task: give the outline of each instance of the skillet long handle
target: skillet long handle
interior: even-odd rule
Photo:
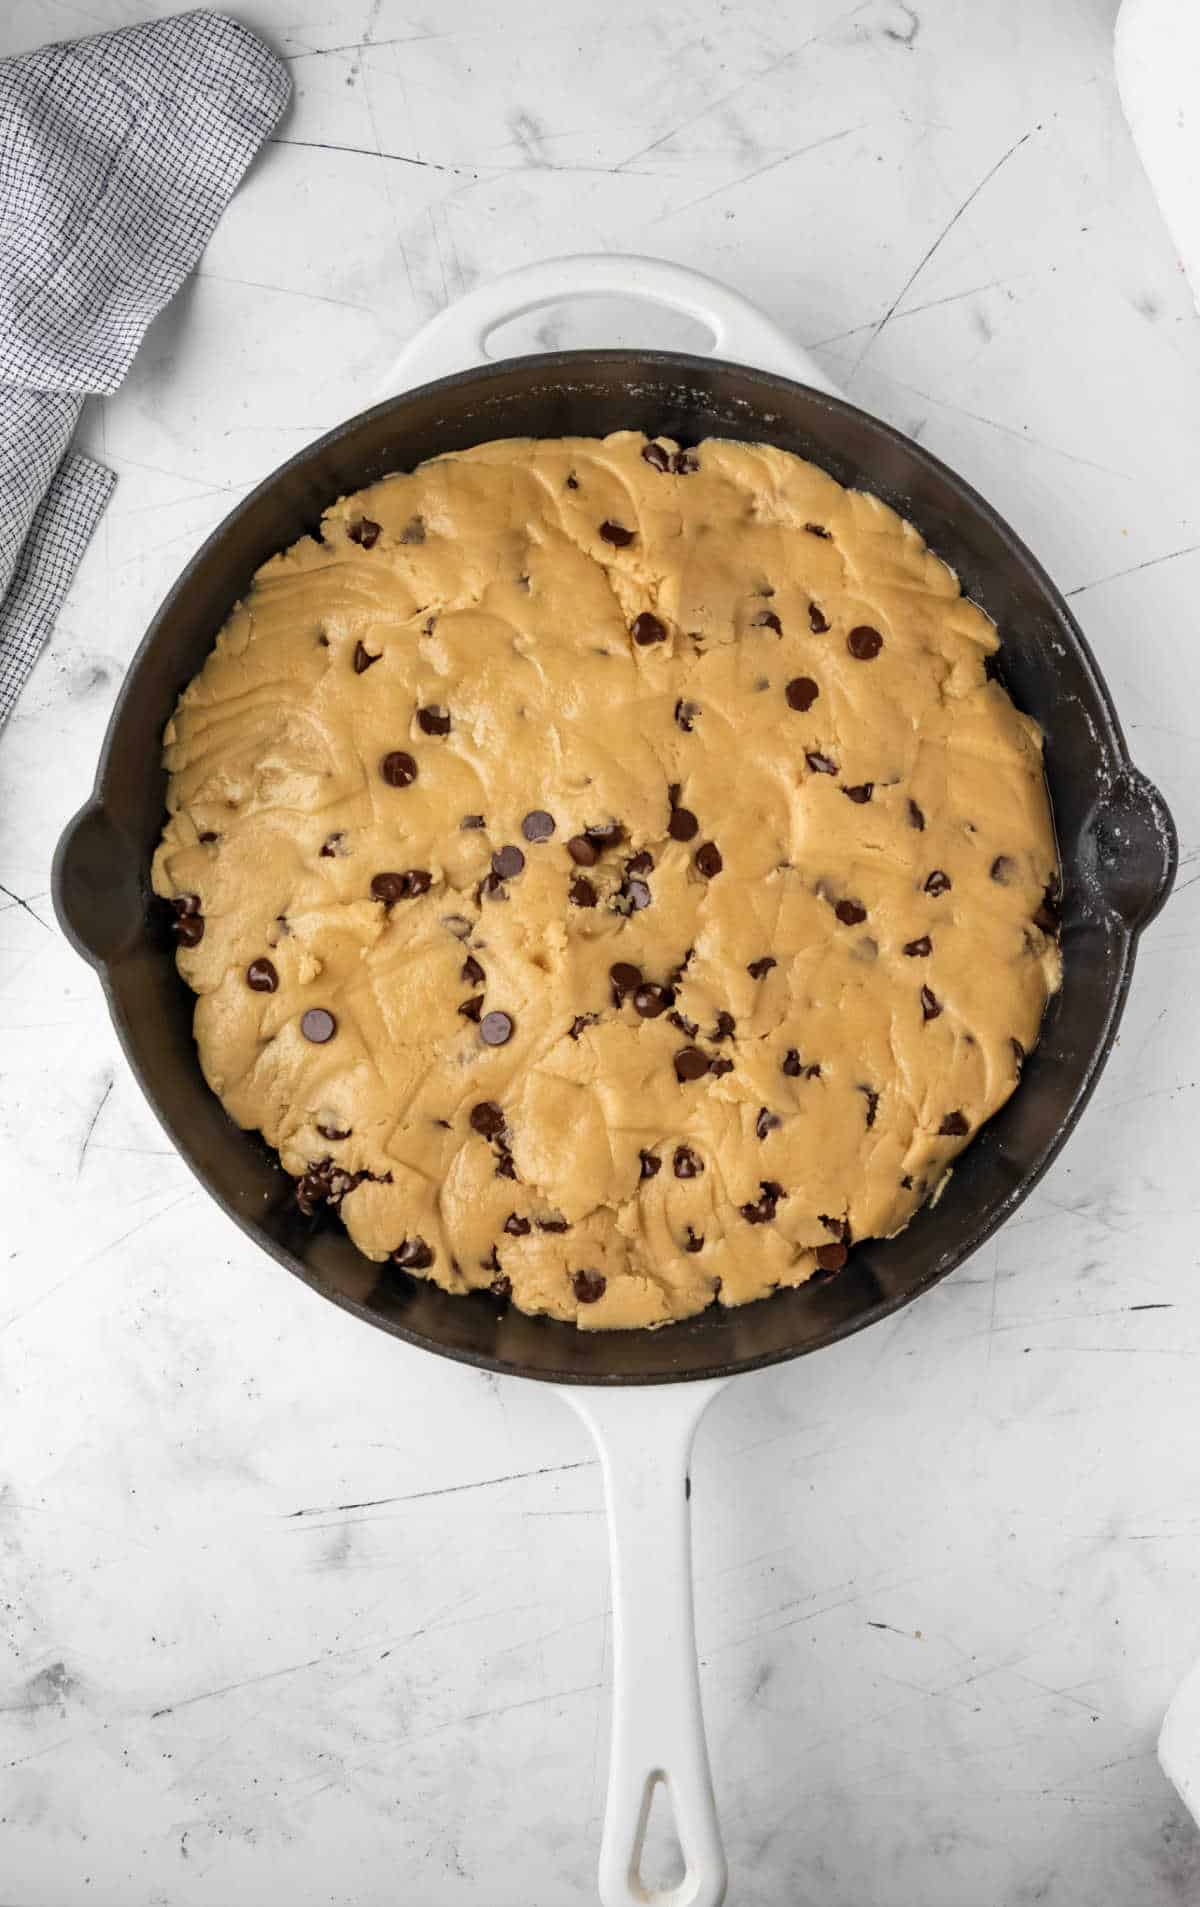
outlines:
[[[599,1872],[600,1897],[607,1907],[717,1907],[725,1898],[726,1868],[711,1781],[700,1697],[693,1617],[690,1521],[690,1456],[697,1424],[725,1380],[651,1387],[561,1389],[560,1393],[586,1422],[597,1444],[603,1469],[611,1539],[614,1684],[609,1786]],[[668,1888],[648,1887],[640,1877],[641,1846],[658,1785],[671,1805],[685,1864],[683,1881]]]
[[[471,290],[429,321],[404,348],[379,389],[376,402],[486,360],[488,335],[510,319],[550,304],[589,297],[640,298],[695,318],[711,332],[713,354],[738,363],[783,375],[830,395],[840,395],[811,355],[754,304],[729,287],[697,271],[661,259],[619,254],[581,254],[545,259],[514,269]]]

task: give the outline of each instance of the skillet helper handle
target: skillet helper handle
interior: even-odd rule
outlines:
[[[640,1387],[560,1389],[591,1431],[602,1462],[612,1550],[613,1708],[609,1784],[599,1872],[602,1907],[719,1907],[725,1898],[727,1872],[712,1787],[700,1698],[693,1615],[690,1520],[690,1456],[697,1424],[725,1380]],[[672,1809],[685,1864],[683,1880],[667,1888],[648,1887],[639,1876],[642,1850],[651,1805],[660,1782]]]
[[[782,375],[829,395],[840,395],[809,353],[751,302],[727,286],[699,272],[660,259],[618,254],[582,254],[548,259],[519,267],[471,290],[429,321],[405,347],[379,392],[376,402],[487,360],[487,337],[499,326],[516,317],[551,304],[582,297],[639,298],[689,316],[711,331],[714,356]]]

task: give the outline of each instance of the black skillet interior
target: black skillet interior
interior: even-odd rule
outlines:
[[[743,1370],[818,1348],[902,1305],[955,1267],[1016,1207],[1061,1145],[1087,1100],[1116,1032],[1138,932],[1167,897],[1177,860],[1173,824],[1160,795],[1130,764],[1104,682],[1065,604],[1023,545],[966,484],[915,444],[848,405],[777,377],[679,353],[573,352],[507,361],[439,381],[354,418],[292,459],[238,507],[206,543],[163,603],[134,661],[112,716],[93,800],[66,830],[55,861],[55,904],[66,933],[101,973],[116,1027],[139,1082],[173,1140],[213,1196],[262,1247],[321,1293],[418,1345],[487,1367],[538,1378],[597,1383],[670,1381]],[[167,943],[152,929],[148,869],[166,805],[160,736],[178,694],[199,667],[229,610],[267,557],[313,528],[334,498],[435,454],[506,436],[601,435],[627,427],[693,444],[708,436],[769,442],[821,464],[843,483],[876,493],[913,521],[999,628],[999,672],[1019,706],[1041,722],[1065,878],[1062,931],[1066,978],[1017,1093],[961,1157],[942,1199],[897,1238],[860,1245],[837,1277],[727,1313],[719,1309],[655,1333],[592,1333],[507,1311],[482,1294],[455,1298],[422,1281],[393,1282],[359,1254],[339,1226],[313,1227],[296,1212],[289,1181],[258,1138],[238,1131],[202,1081],[191,1036],[192,996],[177,976]]]

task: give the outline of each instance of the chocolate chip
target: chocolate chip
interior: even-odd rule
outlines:
[[[538,843],[548,841],[555,833],[555,822],[551,814],[543,810],[533,810],[526,814],[522,822],[522,833],[527,842]]]
[[[808,522],[803,526],[807,532],[819,538],[826,540],[831,540],[831,532],[823,526],[813,522]]]
[[[495,1138],[504,1132],[506,1123],[502,1109],[496,1102],[486,1101],[477,1103],[472,1109],[469,1115],[469,1123],[475,1132],[488,1139]]]
[[[607,519],[599,527],[599,536],[613,547],[621,548],[626,547],[633,542],[636,533],[616,522]]]
[[[653,855],[644,850],[637,853],[628,860],[625,865],[625,871],[627,875],[640,876],[653,871],[654,867]]]
[[[826,633],[831,625],[815,601],[810,601],[808,612],[810,628],[813,633]]]
[[[489,871],[479,885],[477,892],[477,899],[487,899],[506,903],[509,897],[503,882],[499,876],[493,871]]]
[[[760,1110],[756,1120],[756,1135],[760,1141],[765,1139],[770,1131],[778,1128],[781,1124],[781,1118],[765,1107]]]
[[[588,867],[595,865],[599,857],[599,848],[588,836],[581,834],[570,838],[566,844],[568,853],[577,865]]]
[[[620,961],[610,965],[609,974],[614,1002],[617,1006],[621,1006],[627,994],[634,992],[641,985],[643,976],[641,969],[633,963]]]
[[[217,843],[221,838],[217,832],[209,830],[205,830],[198,833],[198,839],[201,844],[210,844]]]
[[[785,696],[789,706],[796,711],[805,712],[811,707],[819,695],[819,686],[811,677],[799,676],[786,683]]]
[[[764,978],[767,973],[777,965],[776,958],[769,956],[765,956],[755,960],[748,965],[747,972],[753,979],[758,980]]]
[[[274,993],[278,986],[278,977],[276,968],[269,959],[262,957],[251,962],[246,970],[246,982],[251,989],[258,992]]]
[[[194,893],[185,893],[175,898],[171,903],[175,911],[177,918],[194,917],[200,913],[201,905],[200,897]]]
[[[876,1118],[880,1094],[874,1089],[864,1085],[859,1085],[857,1089],[866,1098],[866,1125],[868,1129],[874,1126]]]
[[[842,791],[848,799],[858,805],[864,805],[870,801],[872,797],[874,785],[871,781],[863,784],[844,787]]]
[[[733,1016],[726,1010],[721,1009],[717,1011],[714,1029],[709,1038],[717,1043],[725,1039],[733,1037],[736,1031],[736,1022]]]
[[[622,823],[616,820],[590,826],[585,829],[586,837],[593,847],[602,852],[605,848],[617,845],[625,838],[626,831]]]
[[[380,773],[387,784],[396,788],[406,787],[416,779],[418,771],[417,764],[412,755],[404,751],[393,751],[386,755],[380,763]]]
[[[451,718],[448,712],[436,706],[418,708],[417,718],[420,728],[427,734],[434,736],[444,736],[451,731]]]
[[[325,1123],[318,1122],[316,1128],[321,1137],[330,1142],[338,1142],[343,1141],[351,1136],[352,1128],[341,1128]]]
[[[758,612],[752,619],[751,627],[772,629],[775,633],[782,634],[782,624],[779,617],[775,612],[767,610]]]
[[[529,1235],[531,1228],[530,1221],[514,1212],[509,1214],[504,1223],[503,1229],[506,1234],[516,1237]]]
[[[485,826],[485,817],[481,814],[469,814],[462,817],[459,826],[461,831],[467,831],[482,830]]]
[[[957,1110],[949,1113],[945,1116],[939,1128],[939,1136],[964,1136],[968,1134],[970,1129],[969,1122],[961,1111]]]
[[[685,1243],[684,1248],[687,1253],[699,1253],[703,1248],[705,1241],[704,1235],[696,1233],[690,1225],[685,1228]]]
[[[903,950],[904,954],[909,957],[926,958],[932,953],[932,941],[927,934],[905,944]]]
[[[573,473],[570,473],[565,480],[565,487],[570,490],[578,490],[580,486],[577,479]]]
[[[593,1269],[577,1269],[572,1274],[572,1282],[577,1301],[582,1304],[591,1304],[600,1300],[605,1293],[607,1281],[603,1274]]]
[[[485,980],[485,971],[482,965],[473,956],[468,954],[460,971],[460,978],[465,982],[476,985],[482,985]]]
[[[699,705],[689,700],[680,699],[676,702],[674,710],[674,718],[677,724],[683,732],[689,733],[693,732],[694,722],[700,711]]]
[[[908,802],[908,816],[911,827],[919,831],[923,831],[925,827],[925,817],[923,812],[916,802],[910,798]]]
[[[659,443],[651,441],[644,445],[641,452],[642,458],[656,470],[663,473],[669,472],[671,468],[671,454]]]
[[[415,1271],[428,1269],[434,1263],[435,1253],[422,1237],[418,1235],[410,1239],[405,1239],[391,1255],[393,1263],[405,1270]]]
[[[850,1229],[848,1219],[823,1215],[818,1215],[820,1221],[831,1233],[840,1242],[848,1244],[850,1240]]]
[[[514,1022],[510,1015],[502,1011],[493,1011],[484,1015],[480,1025],[480,1033],[484,1043],[490,1046],[500,1046],[508,1042],[514,1030]]]
[[[691,1148],[681,1144],[675,1151],[673,1162],[674,1175],[680,1179],[692,1179],[701,1175],[705,1169],[703,1161]]]
[[[922,986],[920,993],[923,1019],[927,1022],[941,1015],[943,1009],[940,1001],[927,986]]]
[[[818,1247],[815,1254],[817,1267],[823,1272],[832,1273],[842,1268],[846,1263],[848,1255],[846,1244],[836,1242]]]
[[[709,1069],[711,1074],[718,1077],[725,1075],[733,1071],[734,1063],[731,1059],[718,1057],[711,1060]]]
[[[597,891],[592,882],[583,876],[577,876],[572,882],[567,896],[574,906],[590,908],[597,904]]]
[[[414,898],[428,891],[432,884],[432,875],[429,871],[421,869],[412,869],[407,871],[404,877],[407,885],[407,898]]]
[[[495,1176],[516,1180],[517,1176],[513,1155],[503,1140],[497,1142],[497,1156],[495,1170]]]
[[[883,647],[883,638],[878,630],[868,625],[858,625],[851,630],[847,639],[847,647],[851,655],[856,659],[866,661],[875,658]]]
[[[634,641],[638,646],[648,646],[664,642],[668,633],[666,627],[656,616],[649,612],[641,612],[632,625],[631,633]]]
[[[641,911],[651,904],[653,896],[648,884],[639,879],[630,879],[623,883],[619,899],[625,900],[629,912]],[[618,911],[627,911],[623,908]]]
[[[178,943],[189,948],[195,947],[203,938],[205,930],[205,921],[203,915],[196,913],[179,914],[173,924],[174,935]]]
[[[673,809],[669,819],[668,832],[671,838],[683,842],[690,840],[700,831],[697,816],[689,809],[681,807]]]
[[[481,993],[464,1001],[457,1009],[458,1014],[477,1024],[479,1023],[485,998],[484,994]]]
[[[408,896],[407,874],[399,872],[384,871],[372,877],[370,888],[371,898],[384,903],[388,908]]]
[[[672,462],[672,470],[674,474],[681,475],[693,474],[700,469],[699,460],[689,452],[684,450],[679,450],[674,455]]]
[[[535,1222],[539,1230],[545,1233],[556,1234],[566,1233],[570,1228],[568,1221],[560,1217],[548,1217],[544,1218],[537,1218]]]
[[[781,1064],[781,1069],[784,1074],[790,1077],[801,1077],[804,1070],[798,1049],[788,1049]]]
[[[381,525],[365,516],[351,522],[347,528],[347,534],[350,540],[366,549],[373,547],[380,535]]]
[[[575,1017],[568,1031],[568,1035],[572,1040],[577,1041],[582,1031],[590,1025],[595,1024],[599,1021],[600,1015],[596,1013],[587,1013]]]
[[[301,1031],[304,1037],[313,1043],[320,1044],[327,1043],[333,1036],[336,1031],[337,1022],[334,1015],[324,1008],[314,1007],[305,1011],[301,1019]]]
[[[1011,857],[1002,853],[995,857],[989,870],[991,880],[1004,885],[1008,884],[1015,869],[1015,863]]]
[[[381,658],[381,652],[373,655],[367,651],[360,639],[356,644],[353,659],[353,665],[355,673],[360,675]]]
[[[838,772],[838,765],[833,759],[822,753],[814,751],[806,753],[805,758],[807,765],[812,772],[835,776]]]
[[[924,891],[933,896],[937,897],[950,890],[952,886],[951,878],[944,870],[934,869],[928,876],[924,884]]]
[[[426,529],[423,519],[419,516],[414,516],[402,530],[398,539],[401,544],[407,545],[422,544],[426,539]]]
[[[867,918],[867,911],[858,901],[850,899],[844,899],[836,903],[834,911],[837,918],[841,923],[850,926],[859,924]]]
[[[690,1039],[694,1038],[698,1031],[698,1025],[684,1016],[680,1011],[676,1010],[668,1013],[668,1022]],[[674,977],[676,981],[683,976],[679,971]]]
[[[659,1156],[642,1148],[639,1154],[640,1164],[640,1179],[645,1180],[655,1177],[661,1169],[662,1160]]]
[[[1045,888],[1042,901],[1033,916],[1033,924],[1046,934],[1052,936],[1057,933],[1061,918],[1061,884],[1056,876]]]
[[[674,1065],[677,1077],[680,1082],[695,1081],[709,1072],[709,1059],[699,1048],[688,1046],[677,1051],[674,1057]]]
[[[525,865],[525,855],[516,845],[505,845],[492,855],[492,869],[498,879],[507,880],[514,878],[521,873]]]
[[[751,1224],[762,1224],[774,1221],[778,1201],[786,1196],[783,1187],[776,1182],[763,1180],[760,1184],[761,1196],[757,1202],[743,1204],[739,1209],[744,1219]]]
[[[911,1176],[906,1174],[900,1178],[900,1185],[902,1189],[909,1190],[913,1189],[913,1180]]]
[[[710,841],[703,844],[696,852],[694,859],[697,870],[706,879],[712,879],[722,871],[723,859],[715,843]]]

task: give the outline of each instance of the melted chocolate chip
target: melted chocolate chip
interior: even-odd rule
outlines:
[[[462,817],[459,826],[461,831],[469,831],[482,830],[485,826],[485,817],[480,814],[469,814]]]
[[[817,1266],[821,1272],[832,1273],[842,1268],[846,1263],[848,1255],[846,1244],[840,1242],[836,1242],[818,1247],[815,1254]]]
[[[668,825],[668,832],[671,838],[683,842],[693,839],[700,829],[697,817],[690,809],[679,807],[672,810]]]
[[[579,834],[569,839],[566,844],[568,853],[577,865],[588,867],[595,865],[599,858],[599,848],[587,835]]]
[[[943,1010],[941,1002],[927,986],[921,986],[920,997],[923,1019],[927,1022],[941,1015]]]
[[[858,925],[867,918],[867,911],[858,901],[850,899],[844,899],[837,902],[834,910],[837,918],[842,924],[849,926]]]
[[[634,995],[633,1003],[638,1014],[644,1018],[656,1018],[672,1005],[675,996],[673,990],[653,982],[648,982],[638,987]]]
[[[381,652],[373,655],[367,651],[360,639],[356,644],[353,659],[354,673],[362,675],[371,666],[381,658]]]
[[[853,657],[861,661],[866,661],[876,658],[883,646],[883,638],[878,630],[868,625],[859,625],[852,629],[847,638],[847,648]]]
[[[577,1269],[572,1274],[572,1283],[577,1300],[581,1304],[591,1304],[600,1300],[605,1293],[607,1281],[602,1273],[593,1269]]]
[[[908,802],[908,816],[911,827],[919,831],[923,831],[925,827],[925,817],[923,812],[916,802],[910,798]]]
[[[950,890],[952,886],[951,878],[944,870],[934,869],[928,876],[924,884],[924,891],[935,897],[939,896]]]
[[[351,522],[347,527],[347,534],[350,540],[366,549],[373,547],[380,535],[381,527],[378,523],[366,517],[362,517]]]
[[[482,985],[485,980],[485,970],[473,955],[468,954],[460,971],[460,978],[465,982],[476,985]]]
[[[380,772],[387,785],[397,788],[407,787],[416,779],[418,771],[417,764],[412,755],[404,751],[393,751],[386,755],[380,763]]]
[[[304,1037],[312,1043],[321,1044],[327,1043],[335,1035],[337,1023],[334,1015],[325,1008],[315,1007],[305,1011],[301,1019],[301,1031]]]
[[[756,1135],[760,1141],[765,1139],[769,1132],[781,1126],[781,1118],[764,1106],[760,1111],[757,1117],[755,1127]]]
[[[776,958],[769,956],[764,956],[748,964],[747,973],[756,980],[764,978],[767,973],[777,965]]]
[[[689,1046],[681,1049],[674,1055],[674,1065],[677,1077],[680,1082],[694,1081],[708,1073],[710,1063],[708,1057],[698,1048]]]
[[[808,615],[810,628],[813,633],[826,633],[831,625],[816,602],[812,601],[809,605]]]
[[[525,857],[522,851],[514,845],[505,845],[492,856],[492,869],[498,879],[507,880],[517,877],[523,870],[525,865]]]
[[[655,1177],[661,1169],[662,1162],[660,1156],[643,1149],[639,1152],[640,1166],[640,1179],[645,1180]]]
[[[500,1046],[508,1042],[514,1032],[514,1022],[509,1014],[497,1010],[485,1014],[480,1024],[480,1033],[484,1043],[490,1046]]]
[[[861,1084],[857,1089],[864,1097],[866,1101],[866,1125],[868,1129],[874,1126],[876,1118],[880,1094],[875,1089]]]
[[[677,724],[683,732],[689,733],[693,732],[694,722],[700,711],[699,705],[689,700],[680,699],[676,702],[674,710],[674,718]]]
[[[785,696],[789,706],[796,711],[805,712],[811,707],[819,695],[819,686],[811,677],[799,676],[786,683]]]
[[[641,612],[633,623],[631,632],[634,642],[639,646],[649,646],[666,641],[668,632],[664,624],[651,612]]]
[[[457,1009],[457,1013],[478,1025],[480,1020],[485,996],[481,993],[464,1001]]]
[[[680,1179],[692,1179],[701,1175],[705,1169],[703,1161],[691,1148],[681,1144],[674,1153],[673,1166],[675,1176]]]
[[[251,962],[246,969],[246,982],[251,989],[257,992],[274,993],[278,986],[278,975],[275,966],[269,959],[262,957]]]
[[[405,1239],[391,1255],[393,1263],[404,1270],[411,1271],[425,1270],[433,1265],[435,1258],[434,1250],[418,1235],[410,1239]]]
[[[845,787],[841,790],[847,798],[858,805],[864,805],[871,801],[874,785],[871,781],[863,784]]]
[[[929,956],[932,951],[932,942],[929,936],[925,935],[906,943],[903,949],[904,954],[909,957],[924,958]]]
[[[529,1235],[531,1228],[530,1221],[514,1212],[509,1214],[504,1223],[503,1229],[506,1234],[516,1237]]]
[[[436,706],[418,708],[417,715],[418,723],[423,732],[432,736],[444,736],[451,731],[451,718],[448,712]]]
[[[584,876],[578,876],[572,881],[568,894],[569,901],[575,906],[590,908],[597,904],[597,891],[593,884]]]
[[[1007,885],[1011,879],[1012,875],[1015,870],[1015,863],[1009,855],[1001,854],[995,857],[990,867],[990,878],[999,884]]]
[[[671,468],[671,454],[659,443],[651,441],[644,445],[641,452],[642,458],[656,470],[663,473],[669,472]]]
[[[723,859],[715,843],[710,841],[703,844],[696,852],[694,860],[698,872],[706,879],[712,879],[722,871]]]
[[[945,1116],[939,1128],[939,1136],[964,1136],[968,1134],[970,1129],[969,1122],[961,1111],[957,1110],[949,1113]]]
[[[612,520],[605,520],[599,527],[599,534],[602,540],[617,548],[625,548],[634,541],[635,532]]]
[[[838,772],[838,765],[833,759],[822,753],[814,751],[806,753],[805,758],[807,765],[812,772],[835,776]]]
[[[526,814],[522,822],[522,833],[527,842],[540,843],[549,840],[555,833],[555,822],[551,814],[543,810],[533,810]]]
[[[751,626],[758,628],[769,628],[778,634],[782,634],[782,624],[777,614],[773,611],[765,610],[757,613],[752,619]]]

